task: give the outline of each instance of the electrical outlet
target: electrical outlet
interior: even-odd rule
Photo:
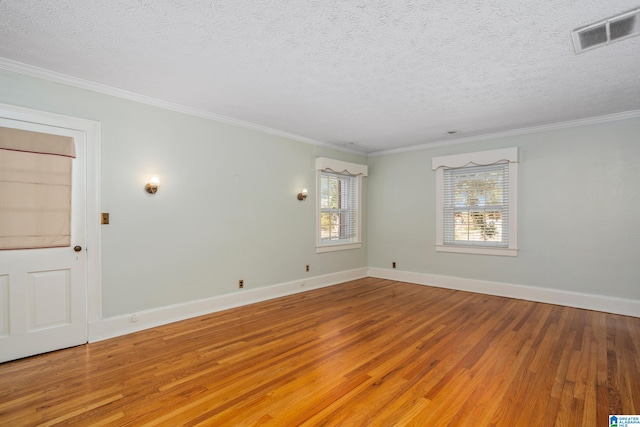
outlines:
[[[109,224],[109,213],[101,213],[101,224]]]
[[[396,261],[392,262],[392,268],[395,269],[396,267],[396,262],[394,262]]]
[[[244,288],[244,281],[241,279],[240,278],[238,285],[239,288],[242,289]]]
[[[310,270],[310,266],[308,263],[306,266],[306,272],[309,272]]]

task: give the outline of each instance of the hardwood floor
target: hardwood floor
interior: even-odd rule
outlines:
[[[0,426],[60,425],[123,426],[225,425],[236,426],[272,425],[277,426],[608,426],[608,414],[640,414],[640,318],[630,317],[369,278],[213,314],[130,335],[0,365]]]

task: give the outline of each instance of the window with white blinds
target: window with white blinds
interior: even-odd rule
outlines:
[[[317,252],[324,252],[338,250],[361,248],[361,192],[362,176],[367,176],[367,166],[326,158],[316,158],[316,168],[318,172],[317,203]]]
[[[454,252],[478,254],[517,256],[517,178],[518,152],[517,148],[504,149],[437,157],[432,158],[432,168],[436,173],[436,250],[443,252]]]
[[[325,172],[321,172],[320,183],[320,239],[322,244],[343,243],[350,243],[357,240],[358,236],[357,230],[358,226],[358,185],[356,177]]]
[[[444,170],[444,244],[453,245],[489,246],[508,248],[509,237],[509,163],[501,163],[493,165],[457,168]]]

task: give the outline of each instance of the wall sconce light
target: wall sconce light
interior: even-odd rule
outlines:
[[[308,193],[308,192],[306,188],[301,191],[303,192],[298,193],[297,198],[299,201],[303,201],[306,200]]]
[[[147,192],[151,194],[155,194],[157,191],[160,184],[159,177],[157,176],[152,176],[150,179],[149,183],[146,184],[145,188]]]

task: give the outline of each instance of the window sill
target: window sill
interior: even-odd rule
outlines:
[[[362,244],[360,243],[347,243],[345,244],[338,244],[318,246],[316,248],[316,253],[321,253],[337,251],[356,249],[361,248]]]
[[[436,251],[441,252],[457,253],[474,254],[482,255],[505,256],[509,256],[514,257],[518,255],[518,249],[506,248],[494,248],[482,247],[460,246],[450,246],[436,245]]]

